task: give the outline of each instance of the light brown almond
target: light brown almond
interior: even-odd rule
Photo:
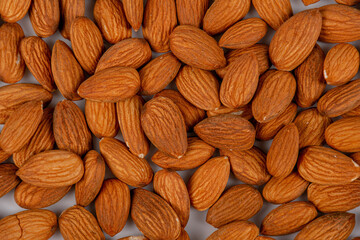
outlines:
[[[123,0],[124,13],[125,13],[127,21],[131,25],[135,32],[137,32],[140,28],[142,24],[143,20],[144,2],[141,0]]]
[[[313,4],[320,1],[321,0],[302,0],[302,1],[306,7],[307,6]]]
[[[180,25],[191,25],[196,27],[200,27],[202,25],[202,21],[206,11],[208,8],[209,4],[209,0],[176,0],[177,14],[178,20]]]
[[[360,106],[357,107],[346,113],[340,116],[344,117],[342,118],[351,117],[355,117],[360,116]]]
[[[215,240],[220,239],[225,240],[238,239],[242,239],[253,240],[257,237],[259,233],[259,229],[258,228],[254,223],[247,221],[236,221],[231,223],[230,223],[221,227],[207,238],[206,240]]]
[[[44,0],[32,0],[31,6],[29,10],[29,17],[33,28],[35,32],[39,37],[44,38],[48,37],[54,34],[57,30],[59,25],[60,19],[60,9],[59,0],[54,0],[50,1]]]
[[[6,164],[0,164],[0,198],[7,194],[9,192],[17,186],[21,181],[18,177],[17,178],[16,171],[19,169],[13,164],[8,163]]]
[[[0,150],[0,163],[4,162],[5,161],[9,158],[10,158],[11,154],[7,153],[1,149]]]
[[[60,0],[60,5],[61,21],[59,27],[61,35],[65,38],[70,39],[70,31],[72,22],[78,17],[80,16],[84,16],[85,10],[85,0]]]

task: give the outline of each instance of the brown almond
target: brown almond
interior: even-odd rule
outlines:
[[[126,16],[126,18],[129,24],[131,25],[135,32],[137,32],[140,28],[142,24],[143,20],[144,2],[141,0],[122,0],[123,4],[124,12]]]
[[[57,30],[59,25],[60,19],[60,9],[59,0],[48,1],[46,0],[33,0],[31,6],[29,10],[29,17],[33,28],[35,32],[39,37],[44,38],[48,37],[54,34]]]
[[[59,27],[61,35],[65,38],[70,39],[70,31],[72,22],[78,17],[80,16],[84,16],[85,10],[85,0],[60,0],[60,5],[61,21]]]
[[[302,0],[302,1],[306,7],[307,6],[313,4],[320,1],[321,0]]]
[[[7,153],[1,149],[0,150],[0,163],[4,162],[5,161],[9,158],[10,158],[11,154]]]
[[[30,0],[15,0],[11,1],[1,1],[0,6],[0,11],[1,17],[5,22],[14,23],[22,19],[27,13],[30,7],[32,1]]]
[[[349,117],[355,117],[360,116],[360,104],[359,106],[342,115],[340,115],[344,118]]]
[[[274,238],[262,236],[258,236],[258,237],[254,239],[256,240],[276,240]]]
[[[17,185],[22,181],[17,177],[16,172],[18,169],[14,164],[7,163],[9,164],[0,164],[0,198],[7,194],[9,192],[17,186]]]
[[[216,231],[209,236],[206,240],[215,240],[220,239],[224,240],[239,239],[244,239],[253,240],[257,237],[259,233],[259,229],[258,228],[254,223],[247,221],[237,221],[230,223],[221,227]]]
[[[251,107],[251,105],[249,104],[242,107],[236,109],[230,108],[224,106],[220,106],[219,108],[215,110],[211,110],[207,111],[207,116],[210,117],[211,117],[223,114],[230,114],[237,115],[247,120],[249,120],[253,118]]]
[[[354,5],[355,5],[360,2],[359,0],[335,0],[337,3],[351,6]]]
[[[182,230],[179,236],[176,240],[190,240],[190,238],[187,232],[183,229]]]
[[[196,27],[200,27],[202,25],[202,21],[207,9],[209,5],[209,1],[207,0],[176,0],[177,14],[178,20],[180,25],[191,25]]]

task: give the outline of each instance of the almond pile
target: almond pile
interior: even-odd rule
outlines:
[[[185,240],[190,238],[186,231],[191,207],[199,211],[207,211],[206,222],[217,229],[209,236],[199,232],[191,233],[193,239],[222,240],[271,240],[273,236],[293,234],[295,240],[347,240],[355,228],[355,214],[347,212],[360,206],[360,79],[353,80],[359,70],[360,54],[352,42],[360,39],[360,10],[354,7],[360,0],[337,0],[337,4],[331,4],[294,13],[289,0],[146,0],[93,0],[93,20],[85,16],[85,0],[0,0],[0,16],[4,22],[0,27],[0,91],[0,124],[4,124],[0,136],[0,198],[14,189],[14,199],[17,205],[26,210],[5,217],[0,210],[0,240],[47,240],[59,229],[64,240],[102,240],[116,235],[124,229],[129,217],[143,235],[120,238],[124,240]],[[46,208],[58,202],[71,191],[73,185],[76,204],[58,215]],[[36,36],[26,36],[18,23],[27,13]],[[55,40],[51,47],[42,39],[53,35],[58,29],[65,40]],[[21,82],[27,68],[39,84]],[[317,42],[334,43],[326,54]],[[58,89],[64,100],[49,105]],[[245,17],[253,6],[260,17]],[[141,30],[144,38],[132,38],[132,32]],[[266,36],[271,38],[270,44],[259,43]],[[320,0],[301,0],[307,6]],[[270,212],[266,210],[269,203],[278,205]],[[85,107],[81,109],[75,102],[83,99]],[[189,170],[186,178],[175,171]],[[248,220],[260,219],[265,209],[267,215],[255,223]]]

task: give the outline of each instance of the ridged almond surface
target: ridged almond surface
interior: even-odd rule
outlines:
[[[57,216],[52,212],[48,210],[38,209],[34,209],[32,210],[28,210],[16,213],[17,214],[10,215],[0,220],[0,238],[4,240],[22,239],[33,240],[46,240],[50,238],[55,232],[57,228]]]
[[[178,74],[176,78],[176,84],[177,88],[182,95],[191,103],[195,106],[201,109],[208,110],[214,110],[220,107],[219,90],[219,82],[215,75],[212,72],[189,66],[185,65]]]
[[[85,156],[83,160],[84,164],[84,174],[81,180],[75,184],[75,193],[76,203],[81,206],[85,207],[89,205],[96,197],[100,190],[104,180],[105,174],[105,163],[103,157],[97,152],[91,149]]]
[[[190,238],[187,232],[186,232],[183,228],[180,234],[180,236],[175,240],[190,240]]]
[[[349,117],[355,117],[360,116],[360,104],[359,106],[342,115],[340,115],[344,118]]]
[[[174,55],[180,60],[186,64],[194,67],[199,68],[206,70],[214,70],[220,68],[225,67],[226,61],[223,50],[218,46],[216,40],[210,36],[204,31],[200,29],[193,26],[187,25],[182,25],[175,28],[170,37],[170,48]]]
[[[195,171],[191,177],[187,184],[190,200],[193,207],[199,211],[203,211],[209,208],[218,200],[225,188],[228,181],[229,176],[230,172],[230,165],[228,157],[220,156],[222,157],[216,157],[209,160]]]
[[[297,82],[297,89],[295,99],[297,104],[301,107],[306,108],[311,106],[318,100],[325,89],[326,85],[323,75],[323,70],[325,55],[323,51],[320,46],[316,44],[314,48],[310,54],[305,61],[296,68],[294,72]]]
[[[299,150],[299,134],[296,124],[292,123],[283,127],[277,134],[273,140],[267,155],[266,163],[267,169],[270,174],[275,177],[279,177],[283,178],[289,175],[293,170],[296,164],[298,156]]]
[[[247,150],[240,151],[236,150],[231,151],[227,150],[220,150],[220,154],[229,157],[232,172],[236,178],[243,182],[247,184],[256,185],[262,185],[266,183],[271,177],[266,168],[266,155],[260,149],[256,147],[252,147],[251,149]]]
[[[263,189],[262,194],[265,200],[271,203],[278,204],[286,203],[296,199],[302,195],[306,190],[309,184],[309,182],[303,179],[296,171],[284,178],[277,178],[273,177],[267,182]]]
[[[164,97],[157,97],[149,101],[145,104],[141,114],[141,124],[146,135],[153,144],[161,151],[172,157],[178,158],[182,157],[185,153],[188,145],[187,140],[186,127],[183,115],[174,102],[168,98]]]
[[[291,17],[293,13],[291,5],[290,0],[253,0],[252,3],[260,16],[264,21],[268,23],[269,26],[276,30],[286,21]]]
[[[225,75],[221,84],[220,91],[220,99],[222,104],[230,108],[238,108],[243,106],[249,103],[253,97],[256,91],[258,84],[259,77],[258,62],[255,54],[249,53],[251,54],[244,54],[231,64]]]
[[[244,119],[249,120],[254,117],[252,115],[251,105],[249,104],[242,107],[236,109],[230,108],[224,106],[220,106],[219,108],[215,110],[211,110],[207,111],[207,116],[210,117],[219,115],[224,114],[230,114],[237,115],[244,118]]]
[[[11,154],[7,153],[1,149],[0,150],[0,163],[4,162],[5,161],[9,158],[10,158]]]
[[[188,137],[188,147],[185,154],[179,159],[177,158],[173,158],[168,156],[164,153],[160,151],[155,152],[151,159],[155,164],[163,168],[170,169],[178,171],[193,169],[201,165],[211,158],[211,157],[215,151],[215,148],[209,145],[200,139],[196,137]]]
[[[61,35],[65,38],[70,39],[70,31],[72,22],[78,17],[80,16],[84,16],[85,10],[85,0],[60,0],[60,6],[61,20],[59,28],[60,30]]]
[[[252,110],[254,117],[259,123],[268,122],[277,117],[284,112],[291,102],[295,94],[296,88],[296,82],[294,76],[289,72],[279,71],[275,71],[265,78],[263,82],[259,86],[257,91],[252,102]]]
[[[188,192],[184,181],[180,175],[174,171],[170,171],[164,169],[157,172],[154,176],[154,181],[153,183],[154,191],[158,194],[169,203],[176,213],[180,220],[182,226],[185,227],[189,219],[190,211],[190,201]]]
[[[261,195],[259,191],[253,187],[249,185],[241,184],[232,187],[226,191],[224,193],[219,199],[208,211],[206,218],[207,223],[208,223],[217,228],[218,228],[231,222],[241,220],[248,220],[259,212],[263,205],[263,200]]]
[[[202,25],[202,21],[205,14],[208,8],[209,4],[209,0],[176,0],[177,14],[178,20],[180,25],[191,25],[196,27],[200,27]]]
[[[64,100],[57,103],[54,112],[54,117],[53,126],[55,141],[58,148],[71,151],[81,156],[91,149],[92,143],[92,136],[90,132],[86,123],[85,117],[83,113],[79,107],[74,103],[68,100]]]
[[[203,19],[203,28],[208,34],[213,35],[223,32],[229,28],[229,27],[243,18],[248,13],[250,9],[251,1],[249,0],[241,0],[237,1],[231,0],[230,1],[226,0],[215,0],[206,12],[206,13]]]
[[[313,49],[320,34],[322,19],[319,10],[315,9],[316,10],[306,10],[295,15],[283,24],[276,32],[270,43],[269,50],[269,55],[272,62],[278,70],[291,71],[300,65],[309,55]],[[291,42],[287,40],[291,38]]]
[[[140,95],[136,95],[132,97],[116,103],[116,107],[117,117],[123,138],[130,151],[135,155],[141,158],[143,158],[148,154],[149,150],[149,142],[145,134],[141,125],[141,111],[144,103],[144,99]]]
[[[22,208],[29,209],[44,208],[53,205],[59,201],[68,193],[72,186],[57,187],[51,188],[40,187],[36,186],[23,182],[21,182],[17,187],[14,193],[14,199],[18,206]]]
[[[0,13],[1,17],[5,22],[14,23],[22,19],[27,13],[30,7],[32,1],[30,0],[15,0],[11,1],[1,1],[0,4]]]
[[[38,37],[27,37],[23,39],[20,43],[20,51],[21,55],[24,60],[27,67],[36,79],[44,88],[50,92],[54,91],[56,88],[52,74],[50,60],[51,62],[51,52],[48,46],[45,41]]]
[[[77,59],[79,63],[86,72],[90,74],[94,74],[96,68],[101,56],[102,56],[104,45],[102,36],[100,31],[97,27],[94,22],[89,19],[85,17],[78,17],[72,22],[70,32],[70,36],[71,40],[72,48]]]
[[[225,240],[242,239],[253,240],[257,237],[259,233],[259,229],[258,228],[254,223],[247,221],[236,221],[231,223],[230,223],[221,227],[216,231],[209,236],[206,240],[219,240],[217,239]]]
[[[144,4],[143,0],[122,0],[123,4],[124,12],[126,16],[126,18],[129,24],[131,25],[135,32],[137,32],[140,28],[142,24],[143,18]]]
[[[346,43],[342,43],[337,45],[330,49],[326,56],[324,64],[323,72],[325,80],[326,80],[327,84],[332,85],[342,85],[350,81],[357,73],[359,69],[360,56],[359,52],[353,45]]]
[[[140,231],[146,236],[150,239],[164,240],[171,239],[175,239],[180,236],[181,228],[180,220],[176,213],[170,205],[163,199],[159,196],[147,190],[138,188],[133,191],[132,199],[131,212],[131,216],[135,224]]]
[[[43,105],[42,101],[31,101],[23,104],[12,113],[9,118],[4,125],[0,135],[0,146],[5,152],[9,153],[13,153],[17,152],[23,148],[27,144],[28,144],[31,138],[34,134],[40,123],[43,115]]]
[[[62,212],[59,218],[59,226],[62,237],[66,240],[75,240],[79,239],[96,240],[105,240],[104,234],[101,230],[95,217],[87,210],[80,206],[76,205],[69,208]]]
[[[339,4],[330,4],[319,8],[323,19],[323,22],[321,32],[319,39],[321,41],[331,43],[337,43],[350,42],[355,41],[360,39],[360,10],[352,7]]]
[[[148,0],[145,7],[143,22],[143,34],[144,38],[148,41],[153,51],[158,52],[167,52],[170,50],[169,43],[169,37],[171,33],[177,24],[177,18],[176,11],[175,0]]]
[[[131,27],[127,21],[123,7],[123,2],[116,0],[97,0],[95,4],[93,13],[95,21],[97,24],[103,36],[110,44],[114,44],[122,40],[127,38],[131,38],[132,32]]]
[[[355,225],[355,214],[348,213],[334,213],[325,215],[318,218],[308,224],[305,228],[300,231],[294,239],[297,240],[320,239],[346,240],[353,230]]]
[[[145,159],[137,157],[130,152],[124,143],[114,138],[103,138],[100,142],[100,150],[108,166],[113,174],[119,179],[125,183],[131,186],[138,187],[143,187],[147,185],[151,182],[153,176],[153,172],[149,164]]]
[[[297,165],[299,173],[305,180],[315,183],[319,184],[336,185],[349,183],[357,179],[360,175],[360,169],[359,165],[354,162],[351,158],[335,150],[328,148],[320,146],[311,146],[304,149],[300,154]]]
[[[108,179],[103,182],[101,190],[98,195],[95,201],[96,216],[98,220],[99,224],[103,231],[113,237],[115,235],[121,231],[124,227],[128,218],[130,209],[130,204],[131,200],[129,187],[124,183],[117,179]]]
[[[156,58],[155,58],[143,67],[139,72],[140,77],[141,81],[141,95],[153,95],[159,92],[165,88],[176,76],[181,66],[181,64],[175,56],[171,53],[167,53]]]
[[[104,69],[116,66],[125,67],[139,68],[150,60],[151,60],[152,54],[149,44],[143,39],[137,38],[129,38],[131,39],[126,39],[119,42],[109,48],[102,56],[96,68],[96,73]]]
[[[71,152],[62,150],[50,150],[43,152],[39,153],[33,156],[29,159],[25,163],[16,173],[24,182],[40,187],[58,187],[69,186],[79,181],[82,177],[84,173],[84,166],[81,158],[77,155]]]
[[[13,189],[19,184],[21,180],[17,177],[16,172],[19,169],[13,164],[8,163],[6,164],[1,164],[0,167],[0,198],[5,195]]]
[[[296,232],[300,230],[308,223],[317,217],[318,213],[314,205],[308,202],[297,201],[284,204],[272,210],[263,220],[261,226],[261,234],[275,236],[288,234]]]
[[[237,49],[246,48],[251,46],[255,44],[259,41],[266,35],[267,31],[267,25],[264,21],[259,18],[250,18],[245,20],[240,21],[228,29],[222,36],[219,41],[219,46],[230,49]]]
[[[33,28],[35,32],[39,37],[44,38],[48,37],[54,34],[57,30],[59,25],[60,19],[60,9],[59,0],[54,0],[50,1],[46,0],[32,0],[31,6],[29,10],[29,17]]]
[[[24,33],[20,25],[16,23],[6,23],[0,26],[0,57],[2,60],[0,63],[0,80],[6,83],[15,83],[19,81],[23,78],[25,71],[25,66],[23,58],[21,56],[20,51],[19,44],[22,38],[24,38]],[[2,1],[0,4],[4,4],[9,1]]]

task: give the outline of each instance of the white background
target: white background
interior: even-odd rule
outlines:
[[[203,240],[217,229],[206,223],[206,211],[200,212],[192,208],[189,221],[186,230],[192,240]],[[15,202],[13,196],[14,190],[0,198],[0,218],[25,210],[19,207]],[[59,216],[63,210],[76,204],[74,194],[74,187],[70,192],[59,202],[47,208],[55,213]],[[336,3],[334,0],[322,0],[318,3],[305,7],[301,0],[291,0],[291,2],[294,14],[306,9],[319,7],[319,6]],[[142,235],[130,218],[123,230],[113,238],[105,234],[107,240],[114,239],[131,235]],[[260,226],[262,220],[270,210],[278,206],[265,203],[262,209],[255,217],[249,220]],[[28,15],[19,22],[23,29],[26,36],[36,36],[32,28]],[[61,39],[71,46],[70,41],[63,39],[60,33],[56,32],[53,36],[45,39],[51,49],[56,40]],[[86,16],[93,19],[92,12],[96,0],[86,0]],[[27,69],[24,77],[20,82],[38,83]],[[350,239],[360,235],[360,229],[359,225],[360,219],[359,213],[356,217],[357,223]],[[63,99],[60,93],[56,91],[50,106],[54,107],[58,101]],[[267,152],[271,142],[258,142],[255,144]],[[195,170],[186,171],[179,172],[186,182]],[[228,183],[228,187],[242,183],[231,175]],[[269,44],[274,31],[269,28],[269,32],[262,42]],[[254,8],[252,7],[249,13],[245,18],[255,17],[259,17]],[[296,234],[279,237],[275,237],[275,239],[288,240],[293,239]],[[319,43],[326,53],[331,48],[332,44],[327,44]],[[63,239],[58,230],[55,235],[50,239],[55,240]],[[83,111],[84,105],[84,100],[75,102]],[[92,204],[86,208],[95,214],[94,205]],[[94,147],[98,152],[98,139],[94,138]],[[133,33],[133,37],[142,37],[141,31],[137,33]],[[151,155],[155,152],[153,147],[147,158],[150,162]],[[154,172],[158,171],[160,168],[151,163]],[[360,213],[360,207],[349,212]],[[113,177],[108,169],[106,178]],[[359,49],[359,42],[354,42],[355,46]],[[152,190],[152,185],[148,185],[146,189]],[[300,200],[306,200],[306,196],[302,196]],[[122,139],[120,132],[118,138]],[[0,86],[5,85],[0,82]],[[0,129],[3,127],[0,124]],[[11,163],[11,160],[6,161]]]

